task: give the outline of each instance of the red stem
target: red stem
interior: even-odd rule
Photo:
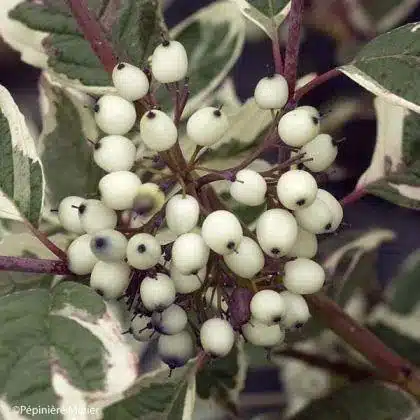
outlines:
[[[16,271],[30,273],[43,273],[48,274],[63,275],[72,274],[68,268],[67,264],[65,262],[57,260],[50,260],[30,258],[16,257],[4,256],[0,256],[0,271]]]
[[[274,31],[274,33],[272,41],[272,50],[275,67],[275,72],[278,74],[283,74],[284,69],[283,66],[283,59],[281,54],[280,43],[278,35],[278,31],[277,27]]]
[[[341,205],[345,206],[346,205],[353,203],[357,201],[361,198],[368,194],[368,191],[362,187],[358,189],[356,189],[351,193],[346,196],[340,200]]]

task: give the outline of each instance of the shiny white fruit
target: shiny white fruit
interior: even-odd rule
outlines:
[[[235,336],[234,331],[229,322],[220,318],[211,318],[203,323],[200,330],[200,342],[205,352],[210,355],[216,357],[225,357],[231,350],[235,341]]]
[[[58,217],[61,224],[65,230],[75,233],[80,234],[84,232],[84,230],[81,225],[80,219],[79,217],[78,208],[85,200],[84,198],[76,196],[68,196],[61,201],[58,208]]]
[[[304,158],[313,159],[304,162],[303,164],[309,169],[313,172],[320,172],[324,171],[330,167],[335,160],[338,154],[338,150],[337,146],[333,144],[333,140],[331,136],[327,134],[319,134],[312,140],[303,146],[300,152],[305,153]]]
[[[93,157],[96,164],[106,172],[127,171],[131,169],[134,164],[136,156],[136,148],[131,140],[123,136],[117,135],[110,135],[102,138],[97,142],[95,143]]]
[[[331,194],[327,191],[322,189],[318,189],[317,197],[325,203],[329,209],[332,215],[332,225],[330,229],[327,230],[330,232],[335,231],[340,225],[342,221],[343,217],[343,209],[339,201]]]
[[[101,178],[98,186],[101,196],[101,198],[105,205],[115,210],[119,210],[132,209],[134,205],[134,200],[138,193],[139,189],[142,184],[140,178],[135,173],[127,171],[119,171],[110,173]]]
[[[185,294],[190,293],[199,289],[203,284],[207,271],[205,266],[199,270],[197,274],[185,275],[180,272],[175,266],[176,265],[171,264],[170,271],[170,276],[174,283],[177,293]]]
[[[239,245],[243,237],[243,231],[240,222],[234,214],[225,210],[218,210],[209,214],[205,219],[203,223],[201,233],[204,240],[209,247],[215,252],[219,254],[224,255],[234,252]]]
[[[177,235],[181,235],[190,231],[197,225],[199,219],[200,209],[199,204],[193,196],[178,194],[168,200],[165,210],[166,222],[169,229]]]
[[[268,325],[279,322],[285,314],[285,305],[282,298],[279,293],[273,290],[267,289],[266,290],[262,290],[256,293],[251,300],[250,305],[250,309],[252,318],[260,322]]]
[[[152,55],[151,68],[154,78],[161,83],[170,83],[182,80],[186,77],[188,69],[188,59],[186,51],[183,45],[177,41],[164,41],[163,43],[156,47]]]
[[[269,325],[261,323],[253,319],[246,324],[242,325],[242,333],[245,339],[250,343],[254,345],[268,348],[273,347],[284,342],[285,334],[278,324]]]
[[[151,110],[144,114],[140,121],[140,131],[143,142],[151,150],[159,152],[168,150],[176,143],[178,136],[178,131],[174,123],[170,117],[160,110]]]
[[[158,354],[162,361],[171,369],[175,369],[184,365],[194,356],[195,350],[195,346],[191,336],[187,331],[181,331],[180,333],[173,335],[161,335],[158,341]]]
[[[96,123],[101,130],[107,134],[118,135],[124,135],[133,127],[136,120],[136,111],[133,104],[120,96],[106,94],[99,99],[94,107],[94,115]]]
[[[281,109],[287,102],[289,94],[288,86],[287,82],[285,78],[279,74],[275,74],[270,77],[265,77],[259,81],[256,87],[254,92],[254,96],[257,106],[262,109]]]
[[[318,247],[317,238],[315,234],[305,230],[300,227],[299,226],[297,238],[291,250],[287,254],[287,256],[292,257],[299,257],[312,258],[316,255]]]
[[[128,63],[121,62],[114,67],[112,74],[112,81],[120,96],[129,101],[135,101],[144,97],[149,92],[149,80],[143,71],[139,68]]]
[[[251,278],[261,271],[264,266],[265,261],[263,253],[258,244],[252,239],[247,237],[243,237],[235,252],[228,254],[223,257],[226,264],[231,271],[237,275],[244,278]]]
[[[285,313],[280,323],[286,328],[299,328],[305,324],[308,320],[310,318],[310,314],[308,306],[304,298],[300,295],[288,291],[284,291],[280,293],[282,297],[285,304]]]
[[[90,245],[91,235],[85,234],[80,236],[73,241],[68,248],[67,251],[68,266],[70,271],[78,275],[84,275],[88,274],[92,271],[94,266],[98,261],[97,257],[92,253]]]
[[[108,229],[101,231],[97,232],[92,236],[90,244],[91,250],[96,257],[100,260],[104,261],[115,262],[120,261],[124,259],[126,255],[126,250],[128,241],[124,235],[120,232],[115,230]]]
[[[93,268],[90,279],[90,287],[94,289],[95,291],[106,299],[116,299],[123,295],[130,282],[130,274],[131,270],[129,265],[123,262],[112,262],[98,261]]]
[[[330,230],[332,226],[333,217],[331,212],[329,208],[323,201],[318,198],[316,198],[314,202],[310,206],[301,209],[297,209],[294,213],[297,223],[304,229],[315,234],[319,234],[324,233]]]
[[[88,233],[92,234],[105,229],[114,229],[117,224],[117,215],[115,211],[105,205],[101,200],[89,199],[80,204],[78,210],[80,220],[82,228]]]
[[[177,334],[181,332],[187,325],[188,319],[185,310],[176,304],[172,304],[161,312],[154,312],[151,319],[155,330],[162,334],[169,335]]]
[[[265,196],[267,189],[266,181],[258,172],[248,169],[243,169],[236,173],[235,180],[230,187],[230,193],[233,199],[234,199],[240,203],[250,206],[257,206],[261,204],[265,201]]]
[[[324,284],[325,280],[325,273],[323,268],[316,262],[306,258],[299,258],[287,262],[284,267],[285,274],[284,276],[283,283],[287,290],[293,293],[300,294],[310,294],[318,292]]]
[[[292,214],[286,210],[280,209],[271,209],[264,212],[259,218],[256,225],[256,233],[259,244],[264,252],[272,258],[278,258],[287,254],[292,248],[297,238],[298,228],[296,221]]]
[[[155,266],[158,262],[162,254],[161,246],[154,236],[147,233],[140,233],[131,237],[128,243],[126,251],[128,263],[135,268],[142,270],[146,270]]]
[[[130,331],[134,338],[138,341],[142,342],[146,342],[159,337],[160,335],[154,329],[151,321],[151,317],[146,316],[141,314],[137,314],[131,321],[130,327]]]
[[[155,277],[147,277],[142,280],[140,287],[140,294],[141,300],[146,309],[150,311],[162,311],[174,302],[176,293],[174,285],[171,279],[166,275],[162,273],[157,273]]]

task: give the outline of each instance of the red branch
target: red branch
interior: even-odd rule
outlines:
[[[72,274],[68,268],[67,263],[59,260],[51,260],[30,258],[16,257],[4,256],[0,256],[0,271],[14,271],[30,273],[43,273],[48,274],[63,275]]]

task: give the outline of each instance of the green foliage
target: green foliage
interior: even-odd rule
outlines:
[[[262,13],[267,16],[271,17],[274,16],[284,9],[284,7],[288,4],[288,0],[248,0],[249,5],[250,4],[257,9]]]

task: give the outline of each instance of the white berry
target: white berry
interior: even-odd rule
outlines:
[[[198,234],[189,232],[180,236],[175,240],[172,249],[172,263],[178,270],[182,274],[188,275],[196,273],[206,265],[209,257],[209,248],[204,241],[202,237]]]
[[[96,256],[92,252],[90,247],[91,235],[85,234],[80,236],[73,241],[68,248],[67,251],[68,266],[70,271],[78,275],[85,275],[91,273],[95,264],[96,264],[98,260]]]
[[[315,234],[311,232],[305,230],[300,227],[299,226],[298,231],[297,238],[291,250],[287,254],[287,256],[292,257],[299,257],[312,258],[316,255],[318,247],[317,238]]]
[[[207,305],[211,306],[215,311],[218,311],[219,309],[223,312],[227,312],[228,310],[228,306],[224,296],[223,295],[217,288],[213,287],[208,287],[204,295],[204,299],[205,299]],[[220,309],[219,307],[219,301],[220,303]]]
[[[119,95],[129,101],[135,101],[144,97],[149,92],[149,80],[143,71],[139,68],[128,63],[119,63],[113,68],[112,77],[113,83]]]
[[[102,138],[97,142],[95,143],[93,157],[96,164],[106,172],[127,171],[131,169],[134,164],[136,156],[136,148],[131,140],[123,136],[117,135],[110,135]]]
[[[201,233],[204,240],[209,247],[215,252],[219,254],[224,255],[234,252],[239,245],[243,237],[243,231],[240,222],[234,214],[225,210],[218,210],[209,214],[204,220]]]
[[[164,41],[161,45],[157,46],[152,56],[151,68],[154,78],[161,83],[170,83],[180,81],[186,77],[188,68],[188,59],[186,51],[183,45],[177,41]]]
[[[229,322],[220,318],[211,318],[203,323],[200,330],[200,342],[205,352],[214,357],[225,357],[231,350],[235,341],[235,335],[232,327]]]
[[[86,200],[80,197],[74,196],[70,196],[63,199],[60,203],[58,209],[58,217],[61,224],[65,230],[75,233],[80,234],[84,232],[80,220],[78,211],[78,207]]]
[[[333,144],[333,140],[331,136],[327,134],[319,134],[312,140],[308,143],[303,146],[300,152],[305,153],[304,157],[305,159],[309,158],[312,160],[305,161],[304,165],[313,172],[320,172],[324,171],[332,165],[336,158],[338,153],[338,149],[336,145]]]
[[[267,290],[262,290],[256,293],[251,300],[250,305],[250,309],[252,317],[257,320],[257,321],[268,325],[279,322],[283,316],[285,312],[285,305],[282,298],[278,292],[272,290],[266,289]]]
[[[319,119],[306,110],[304,109],[296,109],[283,115],[280,120],[278,126],[278,133],[283,142],[288,145],[294,147],[300,147],[311,141],[314,137],[318,135],[320,128]]]
[[[289,94],[287,81],[284,77],[279,74],[275,74],[270,77],[265,77],[259,81],[255,89],[254,93],[255,101],[259,108],[264,109],[281,109],[287,102]]]
[[[170,271],[171,279],[173,280],[177,293],[185,294],[190,293],[199,289],[202,285],[204,281],[206,274],[206,266],[200,269],[197,274],[185,275],[180,272],[175,266],[174,264],[171,264]]]
[[[269,325],[261,323],[253,319],[246,324],[242,325],[242,333],[245,339],[250,343],[254,345],[268,348],[273,347],[283,342],[285,337],[285,334],[278,324]]]
[[[317,197],[312,204],[305,208],[297,209],[294,213],[296,220],[301,227],[306,230],[315,234],[320,234],[330,230],[332,226],[333,217],[331,212],[327,205],[323,201],[318,198]]]
[[[126,134],[133,127],[136,120],[136,111],[133,104],[120,96],[112,95],[104,95],[99,99],[94,107],[96,123],[101,130],[107,134],[120,135]]]
[[[237,275],[244,278],[251,278],[261,271],[264,266],[265,261],[263,253],[257,243],[249,237],[243,237],[235,252],[230,254],[224,255],[224,261],[231,271]]]
[[[165,202],[165,195],[158,185],[154,183],[149,182],[141,185],[138,189],[136,197],[134,198],[133,209],[137,216],[150,216],[156,213],[161,209]]]
[[[131,321],[130,327],[130,331],[134,338],[138,341],[142,342],[146,342],[154,338],[158,338],[159,334],[155,332],[151,321],[151,317],[146,316],[141,314],[137,314]]]
[[[306,171],[295,169],[297,170],[290,170],[282,174],[279,179],[277,185],[277,195],[282,205],[291,210],[295,210],[298,208],[303,208],[308,206],[315,200],[318,188],[316,181],[310,173]]]
[[[175,369],[184,365],[194,356],[195,348],[191,335],[187,331],[183,331],[174,335],[163,335],[159,337],[158,344],[158,354],[162,361],[171,369]]]
[[[114,230],[109,229],[97,232],[92,236],[90,244],[93,254],[99,259],[103,261],[112,261],[116,262],[125,259],[127,244],[128,242],[125,236],[121,232]]]
[[[130,274],[131,270],[128,264],[121,262],[112,262],[99,261],[95,265],[91,274],[90,281],[90,285],[95,291],[106,299],[116,299],[123,295],[130,282]]]
[[[172,304],[161,312],[154,312],[152,315],[152,323],[156,331],[162,334],[169,335],[177,334],[182,331],[186,327],[188,319],[185,310],[176,304]]]
[[[303,105],[305,106],[300,106],[295,109],[298,110],[304,110],[310,114],[312,116],[316,117],[317,119],[321,119],[321,116],[317,108],[307,105]]]
[[[98,186],[101,196],[101,198],[105,205],[115,210],[119,210],[132,209],[134,205],[134,200],[138,193],[140,187],[142,183],[139,177],[135,173],[127,171],[119,171],[110,173],[101,178]]]
[[[143,142],[148,148],[154,151],[165,151],[171,148],[176,143],[178,136],[177,128],[171,118],[163,112],[159,110],[151,110],[144,114],[140,121],[140,131]]]
[[[285,274],[284,276],[283,283],[288,291],[298,294],[311,294],[319,291],[322,287],[325,281],[325,273],[323,268],[316,262],[306,258],[299,258],[287,262],[284,267]]]
[[[141,300],[146,309],[150,311],[162,311],[174,302],[176,293],[174,285],[171,279],[166,275],[162,273],[157,273],[155,277],[147,277],[142,280],[140,287],[140,294]]]
[[[162,254],[161,246],[154,236],[147,233],[140,233],[131,237],[128,243],[126,251],[128,263],[135,268],[141,270],[146,270],[155,266],[158,262]]]
[[[256,233],[259,244],[264,252],[268,255],[274,258],[278,258],[287,254],[291,249],[297,238],[298,228],[296,221],[292,214],[286,210],[280,209],[271,209],[264,212],[257,221],[256,228]]]
[[[102,201],[93,199],[83,201],[79,206],[78,211],[81,224],[84,230],[88,233],[94,233],[102,230],[109,229],[114,229],[117,224],[117,216],[116,212],[112,209],[106,206]]]
[[[177,235],[183,234],[189,232],[197,225],[199,217],[200,211],[199,203],[197,201],[193,196],[178,194],[168,200],[165,211],[166,221],[168,228]]]
[[[284,301],[286,310],[284,316],[282,317],[281,324],[286,328],[299,328],[309,320],[310,314],[308,306],[305,300],[301,295],[297,294],[288,291],[284,291],[280,293],[280,294]]]
[[[186,128],[188,137],[196,144],[202,146],[210,146],[220,140],[229,127],[229,120],[222,110],[212,107],[207,107],[197,110],[188,120]]]
[[[256,206],[260,205],[264,202],[267,189],[266,181],[258,172],[248,169],[243,169],[236,173],[235,180],[230,187],[230,193],[233,199],[234,199],[240,203],[250,206]]]
[[[327,230],[330,232],[335,231],[340,225],[342,221],[343,217],[343,209],[339,201],[331,194],[327,191],[322,189],[318,189],[317,197],[325,203],[329,209],[332,215],[332,225],[330,229]]]

